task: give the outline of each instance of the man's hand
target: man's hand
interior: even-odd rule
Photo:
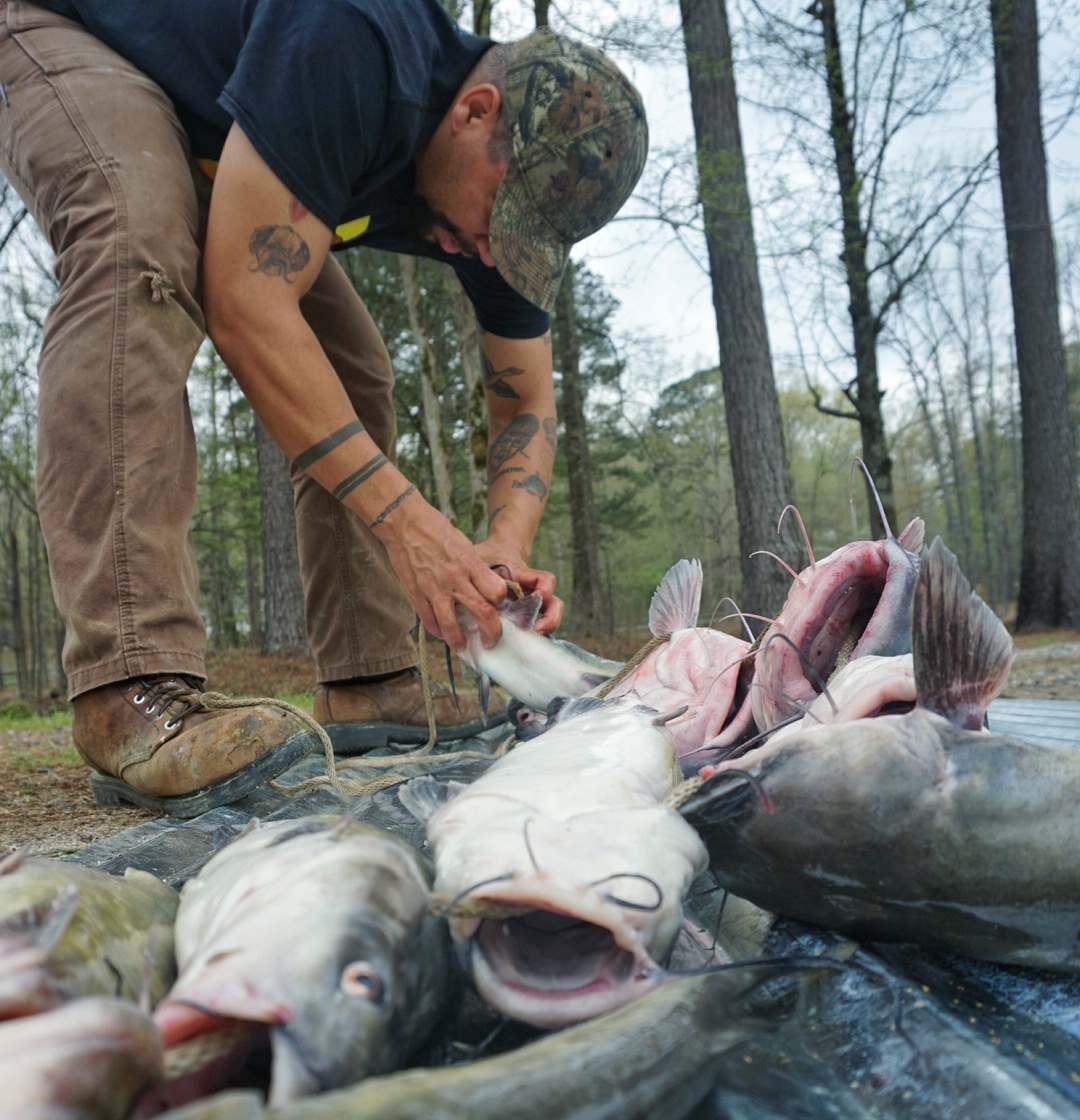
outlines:
[[[499,575],[520,585],[525,594],[540,593],[544,602],[534,628],[539,634],[550,634],[554,632],[560,624],[564,608],[564,602],[554,594],[556,578],[552,573],[530,567],[521,556],[500,543],[489,540],[476,545],[476,550]]]
[[[387,549],[390,560],[425,628],[456,651],[464,649],[467,641],[455,613],[459,605],[476,619],[485,648],[493,645],[502,634],[501,624],[495,606],[504,599],[507,591],[505,579],[490,567],[469,539],[415,492],[374,530]]]

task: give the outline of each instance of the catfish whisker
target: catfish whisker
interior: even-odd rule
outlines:
[[[774,552],[767,550],[758,550],[750,553],[751,558],[761,555],[768,556],[775,560],[792,576],[793,580],[799,581],[799,575],[784,559]]]
[[[770,624],[774,620],[767,616],[742,611],[731,597],[725,596],[718,602],[709,622],[709,628],[714,628],[717,623],[721,623],[736,618],[740,620],[748,637],[751,642],[756,638],[747,620],[753,619]],[[717,619],[716,614],[723,602],[730,602],[734,609],[733,613]]]
[[[523,841],[528,855],[533,866],[534,870],[538,874],[542,873],[537,861],[529,839],[528,828],[533,821],[533,817],[527,817],[523,823]]]
[[[728,778],[741,778],[748,782],[756,791],[761,799],[763,809],[770,814],[774,811],[772,803],[759,779],[753,774],[738,768],[727,768],[722,770],[714,770],[708,775],[702,774],[703,784],[695,796],[700,796],[706,785],[718,784]]]
[[[655,912],[662,906],[664,897],[662,888],[656,881],[647,875],[635,873],[616,873],[590,883],[589,886],[596,887],[603,883],[622,878],[640,880],[646,882],[654,888],[657,894],[657,903],[650,905],[635,903],[620,899],[609,893],[605,892],[604,897],[609,901],[623,908],[645,912]]]
[[[811,571],[816,571],[816,561],[806,527],[800,513],[794,504],[788,504],[781,513],[777,527],[777,533],[780,534],[781,528],[783,523],[784,517],[788,511],[792,512],[796,518],[800,527],[808,555],[810,564]]]
[[[819,692],[827,698],[835,714],[838,714],[838,709],[828,689],[826,682],[803,650],[787,635],[783,633],[777,633],[770,636],[765,645],[766,650],[771,643],[778,640],[786,643],[796,652],[805,671],[813,675],[813,679],[819,687]]]
[[[849,475],[849,503],[854,509],[853,486],[853,475],[856,464],[861,467],[866,477],[888,539],[895,539],[893,532],[886,517],[877,487],[865,463],[861,457],[855,455]]]
[[[502,875],[496,876],[476,883],[462,890],[438,910],[433,913],[436,918],[446,917],[460,902],[474,892],[484,887],[495,883],[511,881],[516,877],[517,872],[511,871]]]

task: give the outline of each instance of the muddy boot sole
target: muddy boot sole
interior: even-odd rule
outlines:
[[[343,721],[323,725],[333,745],[335,755],[350,756],[364,754],[376,748],[397,744],[417,746],[427,743],[430,734],[428,726],[408,725],[385,721]],[[436,744],[443,744],[477,736],[500,726],[506,722],[507,715],[505,711],[494,713],[486,719],[481,718],[468,723],[437,727]]]
[[[160,812],[172,817],[188,819],[233,802],[280,775],[321,745],[316,733],[304,730],[295,734],[261,757],[230,776],[204,788],[185,794],[167,797],[156,796],[139,790],[118,778],[94,771],[90,777],[91,788],[98,806],[113,807],[127,804]]]

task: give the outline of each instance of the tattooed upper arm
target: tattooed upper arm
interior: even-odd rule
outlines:
[[[311,261],[311,252],[305,240],[290,226],[265,225],[256,228],[252,234],[248,246],[254,260],[249,269],[273,276],[281,276],[291,284],[295,274],[302,272]]]
[[[507,382],[505,378],[520,376],[526,371],[521,367],[509,366],[496,371],[486,354],[482,354],[484,370],[483,380],[485,390],[491,392],[500,397],[511,399],[520,399],[516,390]]]

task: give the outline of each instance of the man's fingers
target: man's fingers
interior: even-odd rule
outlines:
[[[560,624],[564,610],[564,601],[553,595],[545,605],[544,611],[538,618],[534,627],[535,632],[546,635],[554,633]]]
[[[501,622],[497,611],[490,601],[482,596],[474,589],[467,602],[462,604],[471,614],[477,625],[482,643],[488,649],[497,642],[502,633]],[[499,579],[497,592],[499,602],[505,595],[505,583]]]
[[[453,601],[447,599],[437,615],[439,621],[442,638],[451,649],[457,652],[464,650],[467,644],[465,635],[457,619]]]

